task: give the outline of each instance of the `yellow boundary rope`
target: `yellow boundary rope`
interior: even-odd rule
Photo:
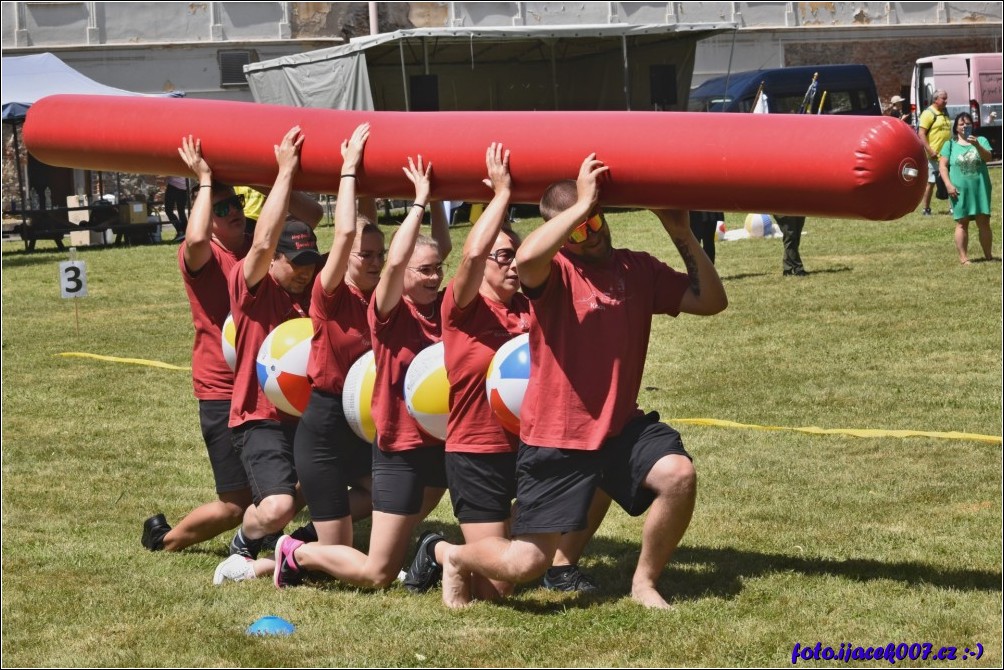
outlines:
[[[897,438],[916,437],[928,437],[944,439],[971,440],[997,444],[1002,444],[1002,437],[971,433],[872,429],[827,429],[816,427],[801,427],[765,426],[750,424],[744,424],[732,421],[701,418],[680,418],[668,420],[673,423],[770,431],[792,431],[820,435],[838,434],[864,438],[893,437]]]
[[[725,420],[702,418],[674,418],[669,423],[708,426],[739,429],[748,429],[770,431],[791,431],[819,435],[835,434],[866,438],[893,437],[897,438],[916,437],[929,437],[943,439],[972,440],[996,444],[1002,444],[1002,437],[971,433],[869,429],[827,429],[816,427],[801,427],[767,426],[741,423]],[[116,357],[79,352],[62,352],[58,356],[86,358],[110,362],[138,365],[177,371],[190,371],[191,367],[177,366],[153,360]]]
[[[64,352],[56,355],[67,357],[73,357],[86,358],[110,362],[121,363],[145,366],[170,370],[185,371],[191,371],[191,367],[177,366],[162,362],[143,359],[127,358],[99,355],[81,352]]]

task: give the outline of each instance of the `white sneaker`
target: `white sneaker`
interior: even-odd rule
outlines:
[[[219,564],[214,571],[213,584],[218,586],[227,581],[242,581],[246,579],[252,579],[256,577],[253,567],[253,561],[241,555],[234,555],[230,556]]]

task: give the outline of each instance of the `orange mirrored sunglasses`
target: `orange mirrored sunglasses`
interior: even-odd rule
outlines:
[[[578,244],[586,241],[589,235],[589,231],[595,232],[599,232],[604,224],[600,214],[595,214],[584,222],[577,226],[570,234],[568,239],[570,243]]]

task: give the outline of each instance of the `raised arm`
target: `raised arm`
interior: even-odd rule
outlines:
[[[690,228],[688,212],[681,210],[656,210],[654,212],[676,246],[685,265],[689,279],[689,286],[680,303],[681,312],[700,315],[711,315],[723,311],[727,306],[728,302],[724,287],[714,266],[695,238]]]
[[[509,171],[509,151],[504,149],[502,143],[492,143],[486,153],[487,178],[483,182],[494,190],[494,196],[468,235],[463,248],[462,255],[452,286],[455,302],[459,308],[463,308],[470,304],[477,295],[483,278],[488,255],[495,242],[504,221],[511,193],[511,179]]]
[[[185,248],[183,254],[186,267],[191,274],[197,274],[209,261],[212,255],[211,247],[212,233],[212,170],[201,154],[201,140],[189,136],[182,139],[182,144],[178,150],[182,159],[195,175],[200,185],[190,213],[186,234]]]
[[[449,220],[445,203],[440,201],[431,202],[431,236],[437,243],[441,257],[444,261],[452,251],[452,240],[449,231]]]
[[[320,273],[320,278],[324,291],[330,294],[343,282],[356,232],[356,171],[362,159],[364,147],[369,135],[369,123],[363,123],[355,129],[351,137],[342,142],[341,151],[343,161],[335,211],[334,236],[330,253]]]
[[[300,153],[304,139],[299,126],[295,126],[286,133],[279,145],[275,145],[275,154],[279,169],[276,180],[269,193],[255,228],[255,233],[251,248],[244,261],[244,277],[249,289],[253,289],[258,285],[268,272],[286,220],[293,177],[298,170]]]
[[[420,154],[416,162],[409,156],[408,166],[402,169],[415,186],[415,204],[410,207],[405,219],[394,236],[389,247],[384,272],[374,292],[373,299],[376,312],[381,319],[386,318],[399,302],[403,294],[404,286],[404,276],[417,239],[425,207],[428,202],[431,186],[430,179],[432,164],[424,165]]]
[[[517,270],[522,284],[530,289],[544,284],[549,277],[552,260],[574,228],[587,219],[599,201],[599,179],[608,169],[593,152],[582,163],[576,183],[577,198],[574,204],[530,233],[523,242],[517,252]]]

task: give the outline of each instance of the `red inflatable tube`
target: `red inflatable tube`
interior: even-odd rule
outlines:
[[[36,159],[55,166],[161,175],[189,175],[176,150],[188,133],[202,140],[203,153],[219,180],[234,184],[271,185],[277,172],[273,147],[293,125],[300,125],[305,137],[296,189],[335,194],[341,165],[340,145],[360,122],[370,122],[371,132],[358,178],[360,194],[410,199],[414,189],[401,170],[408,157],[420,155],[433,163],[433,195],[440,199],[486,202],[492,194],[483,184],[486,147],[498,140],[510,150],[514,202],[535,203],[550,182],[575,177],[585,156],[593,152],[611,168],[600,198],[605,205],[813,215],[878,220],[896,219],[916,209],[926,185],[927,163],[923,145],[908,125],[892,117],[639,112],[359,112],[189,99],[61,95],[45,97],[30,108],[24,128],[25,143]]]

